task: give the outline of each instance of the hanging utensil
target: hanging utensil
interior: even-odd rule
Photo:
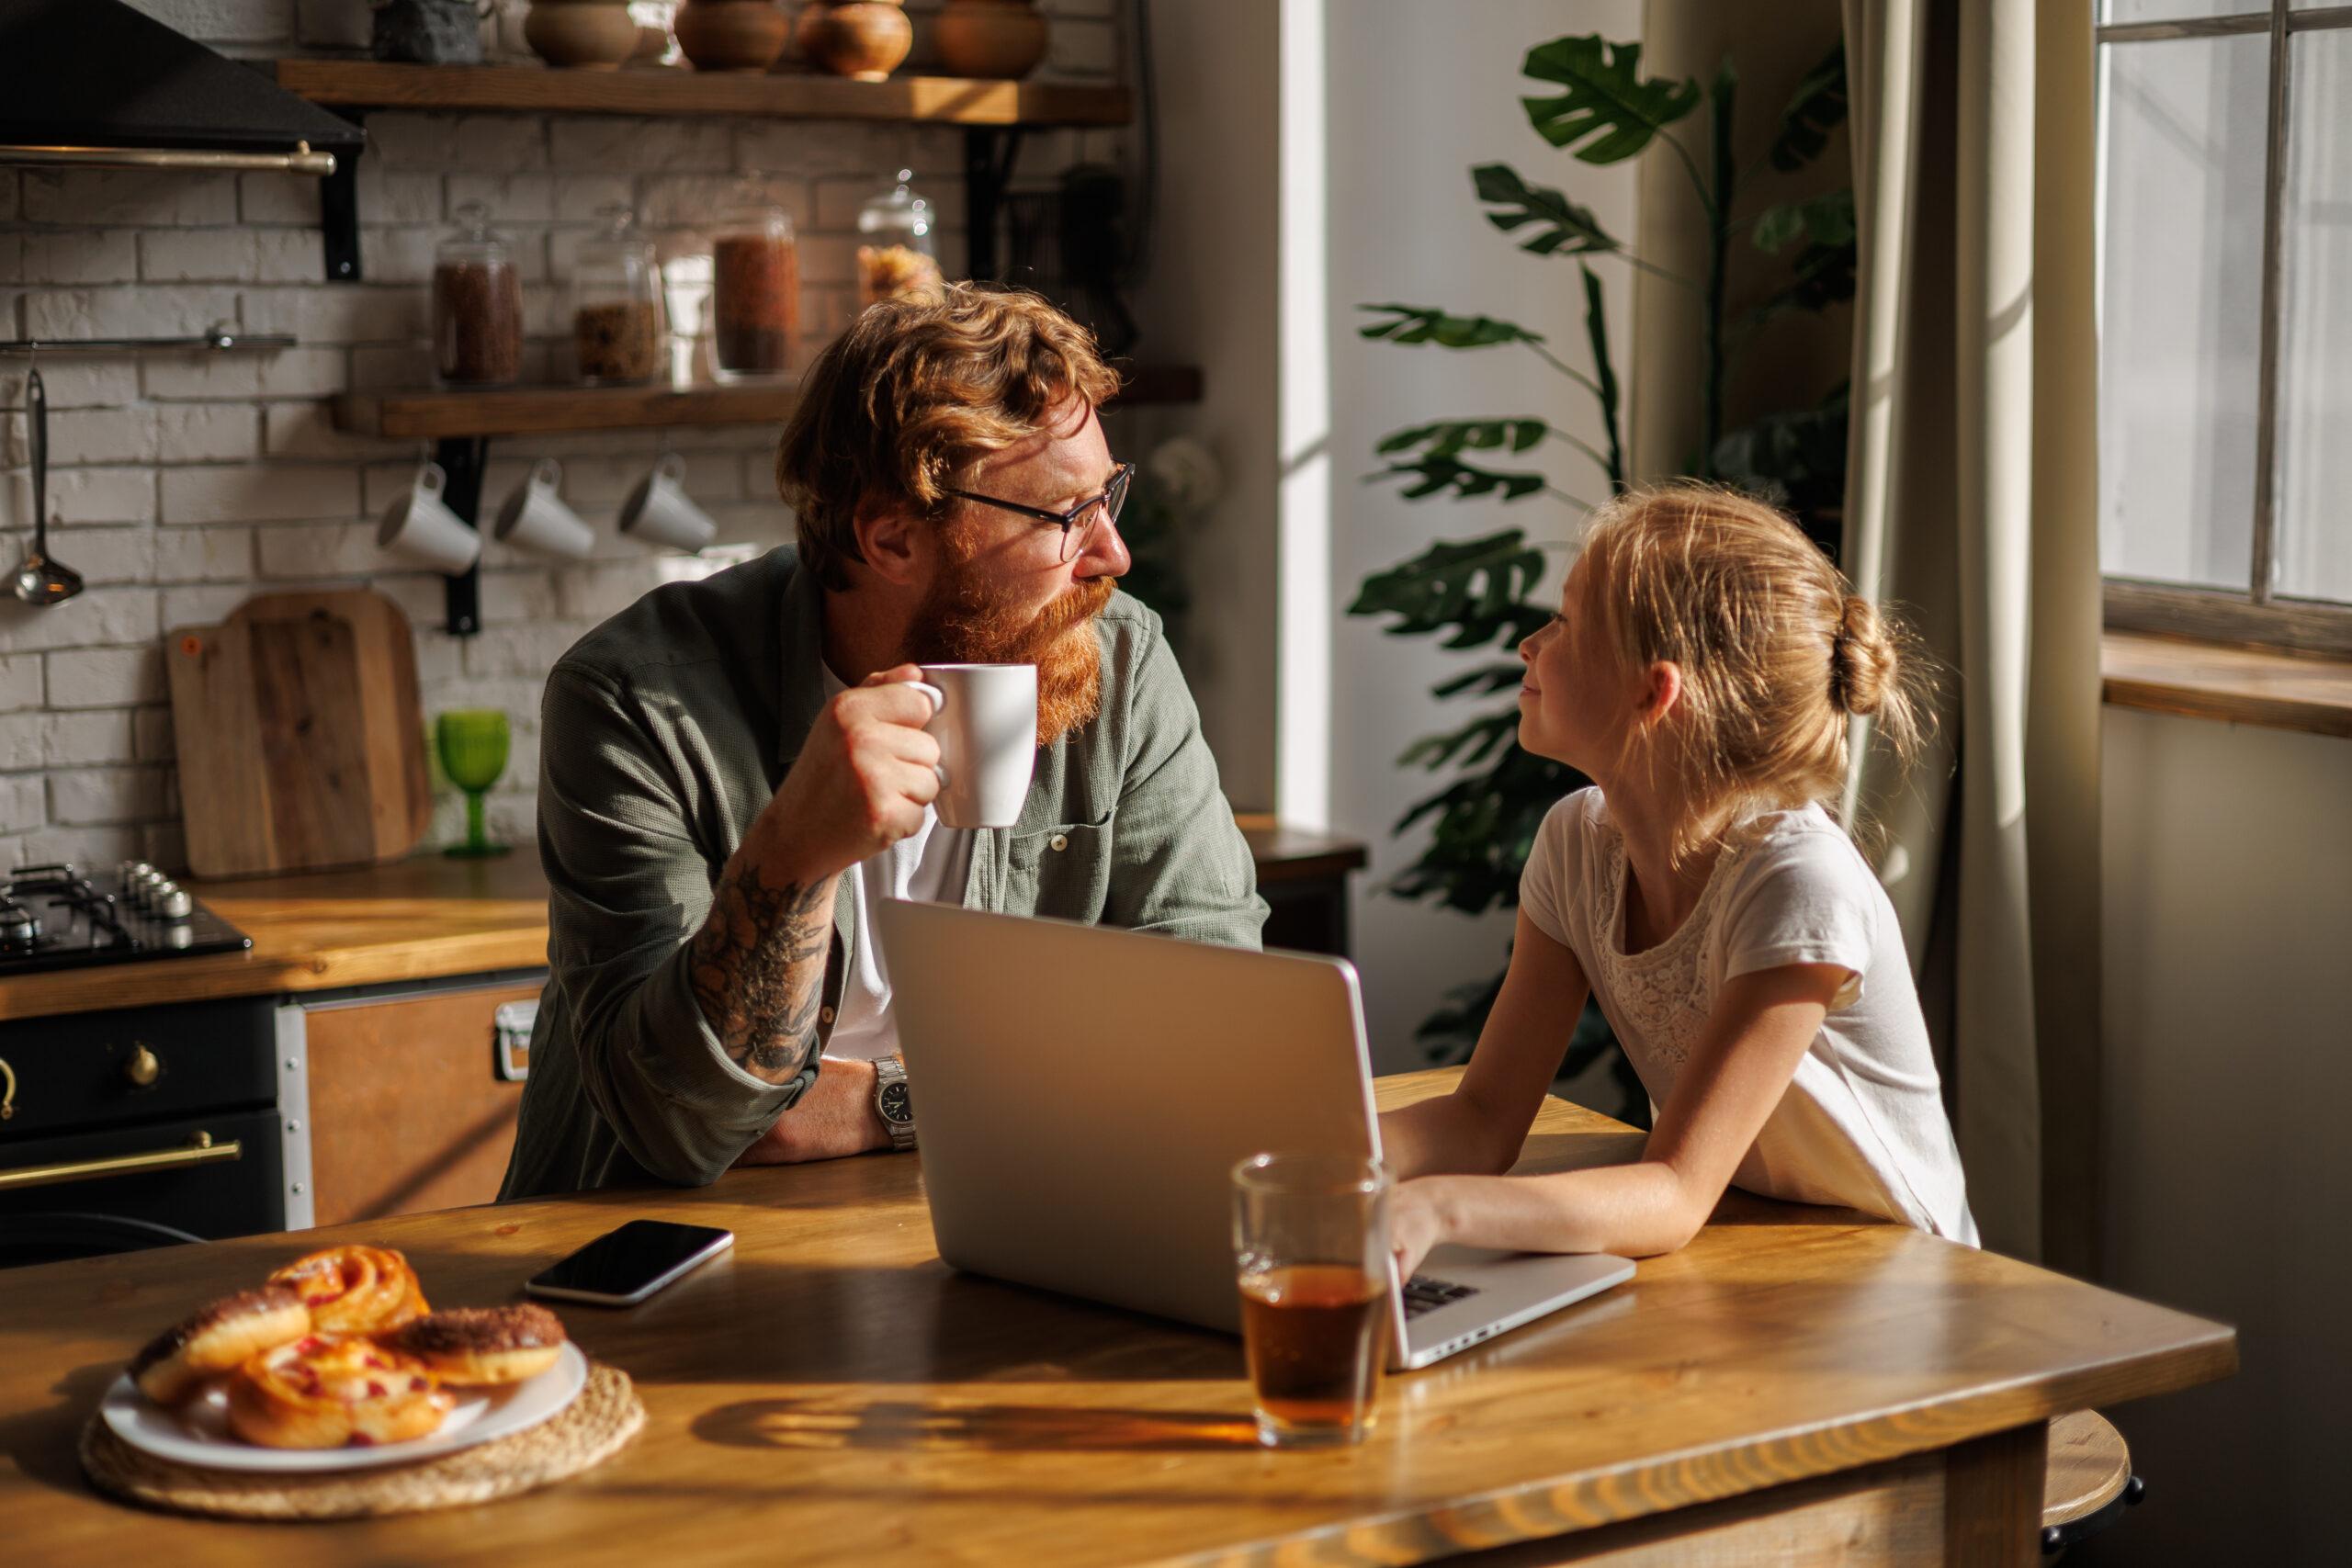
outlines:
[[[14,589],[17,597],[29,604],[45,605],[61,603],[80,593],[85,586],[79,574],[48,556],[46,536],[48,512],[46,497],[47,411],[45,389],[37,367],[28,367],[27,389],[30,423],[30,459],[35,523],[33,546],[15,575]]]

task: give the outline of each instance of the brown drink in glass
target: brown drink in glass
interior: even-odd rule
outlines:
[[[1390,1183],[1385,1170],[1371,1159],[1324,1155],[1259,1155],[1235,1169],[1235,1235],[1245,1344],[1261,1443],[1281,1448],[1343,1445],[1361,1441],[1372,1423],[1386,1359],[1389,1322],[1386,1207]]]

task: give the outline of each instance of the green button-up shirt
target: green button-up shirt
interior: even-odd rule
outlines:
[[[703,581],[660,587],[588,635],[555,665],[543,697],[538,804],[539,849],[550,892],[549,980],[540,1002],[517,1135],[501,1196],[513,1198],[660,1180],[692,1185],[712,1181],[815,1080],[816,1066],[782,1086],[751,1077],[728,1056],[690,988],[687,942],[705,919],[718,875],[792,764],[825,700],[822,590],[788,547]],[[1095,623],[1102,649],[1102,700],[1099,716],[1040,752],[1022,816],[1010,830],[976,830],[965,905],[995,911],[1093,922],[1255,949],[1266,910],[1186,686],[1153,612],[1121,593]],[[845,876],[838,897],[820,1036],[828,1035],[855,941],[854,893]]]

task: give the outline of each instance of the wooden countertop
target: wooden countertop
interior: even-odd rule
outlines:
[[[12,1559],[31,1562],[574,1564],[639,1568],[650,1552],[694,1562],[864,1567],[877,1563],[1403,1563],[1582,1530],[1592,1546],[1699,1529],[1724,1514],[1880,1478],[1926,1475],[1933,1486],[1870,1527],[1944,1532],[1947,1551],[1903,1561],[2026,1562],[2031,1526],[1996,1552],[1950,1550],[1985,1497],[1963,1457],[2009,1453],[2033,1485],[2001,1506],[2038,1518],[2042,1419],[2227,1376],[2237,1359],[2232,1329],[1906,1229],[1733,1194],[1700,1237],[1619,1288],[1422,1371],[1390,1379],[1372,1438],[1355,1450],[1271,1454],[1253,1443],[1239,1345],[1231,1338],[955,1273],[935,1257],[916,1156],[875,1156],[808,1167],[735,1171],[707,1189],[615,1193],[470,1209],[11,1271],[0,1337],[0,1498]],[[358,1239],[404,1249],[436,1304],[512,1300],[527,1275],[625,1219],[641,1214],[728,1226],[734,1251],[635,1310],[560,1309],[585,1350],[631,1374],[650,1413],[643,1434],[601,1468],[542,1492],[478,1508],[299,1528],[193,1520],[115,1505],[89,1490],[74,1458],[79,1428],[133,1350],[190,1309],[312,1247]],[[1521,1170],[1630,1158],[1643,1135],[1555,1100],[1538,1119]],[[1441,1090],[1453,1072],[1380,1080],[1384,1107]]]
[[[548,888],[533,846],[526,844],[498,860],[462,861],[430,852],[381,867],[189,885],[197,897],[254,941],[248,953],[101,966],[0,980],[0,1021],[114,1008],[328,989],[542,965],[546,963]],[[1366,863],[1365,847],[1356,840],[1278,827],[1270,817],[1240,818],[1265,885],[1338,877]]]

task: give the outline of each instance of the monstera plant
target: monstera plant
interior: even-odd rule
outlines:
[[[1855,283],[1852,188],[1745,212],[1732,130],[1737,76],[1727,58],[1709,84],[1643,75],[1640,46],[1588,36],[1555,39],[1529,51],[1522,71],[1544,89],[1521,100],[1534,132],[1580,164],[1604,165],[1646,154],[1669,156],[1687,173],[1708,237],[1703,276],[1681,276],[1646,261],[1561,189],[1536,184],[1505,163],[1469,171],[1488,222],[1528,252],[1571,263],[1583,304],[1586,343],[1568,350],[1510,321],[1418,304],[1373,303],[1363,337],[1404,346],[1532,354],[1558,372],[1569,397],[1591,400],[1601,434],[1598,445],[1542,412],[1432,420],[1391,433],[1377,447],[1387,465],[1370,478],[1403,481],[1406,498],[1486,498],[1560,505],[1575,515],[1629,483],[1619,377],[1612,362],[1598,267],[1632,266],[1669,280],[1686,292],[1702,325],[1697,444],[1682,471],[1748,488],[1787,505],[1833,554],[1843,479],[1847,398],[1842,387],[1817,406],[1776,412],[1736,432],[1724,430],[1724,388],[1739,357],[1766,321],[1851,299]],[[1544,812],[1584,781],[1563,765],[1518,748],[1516,702],[1413,743],[1399,764],[1452,775],[1395,824],[1400,833],[1426,821],[1430,834],[1421,855],[1388,886],[1392,894],[1475,914],[1517,904],[1519,875]],[[1550,606],[1532,598],[1546,561],[1524,528],[1441,543],[1364,581],[1350,614],[1388,617],[1389,635],[1437,637],[1445,649],[1511,650],[1549,616]],[[1836,49],[1801,82],[1758,158],[1785,172],[1815,161],[1847,112],[1843,51]],[[1434,1061],[1460,1059],[1474,1043],[1501,985],[1502,974],[1457,988],[1418,1033]],[[1624,1096],[1620,1113],[1640,1117],[1645,1097],[1596,1008],[1587,1008],[1560,1068],[1566,1078],[1606,1059]],[[1760,303],[1733,318],[1724,302],[1727,261],[1738,243],[1789,258],[1786,280]],[[1517,689],[1521,672],[1514,657],[1457,673],[1432,689],[1439,698],[1476,700]],[[1542,532],[1564,537],[1570,530],[1554,520]]]

